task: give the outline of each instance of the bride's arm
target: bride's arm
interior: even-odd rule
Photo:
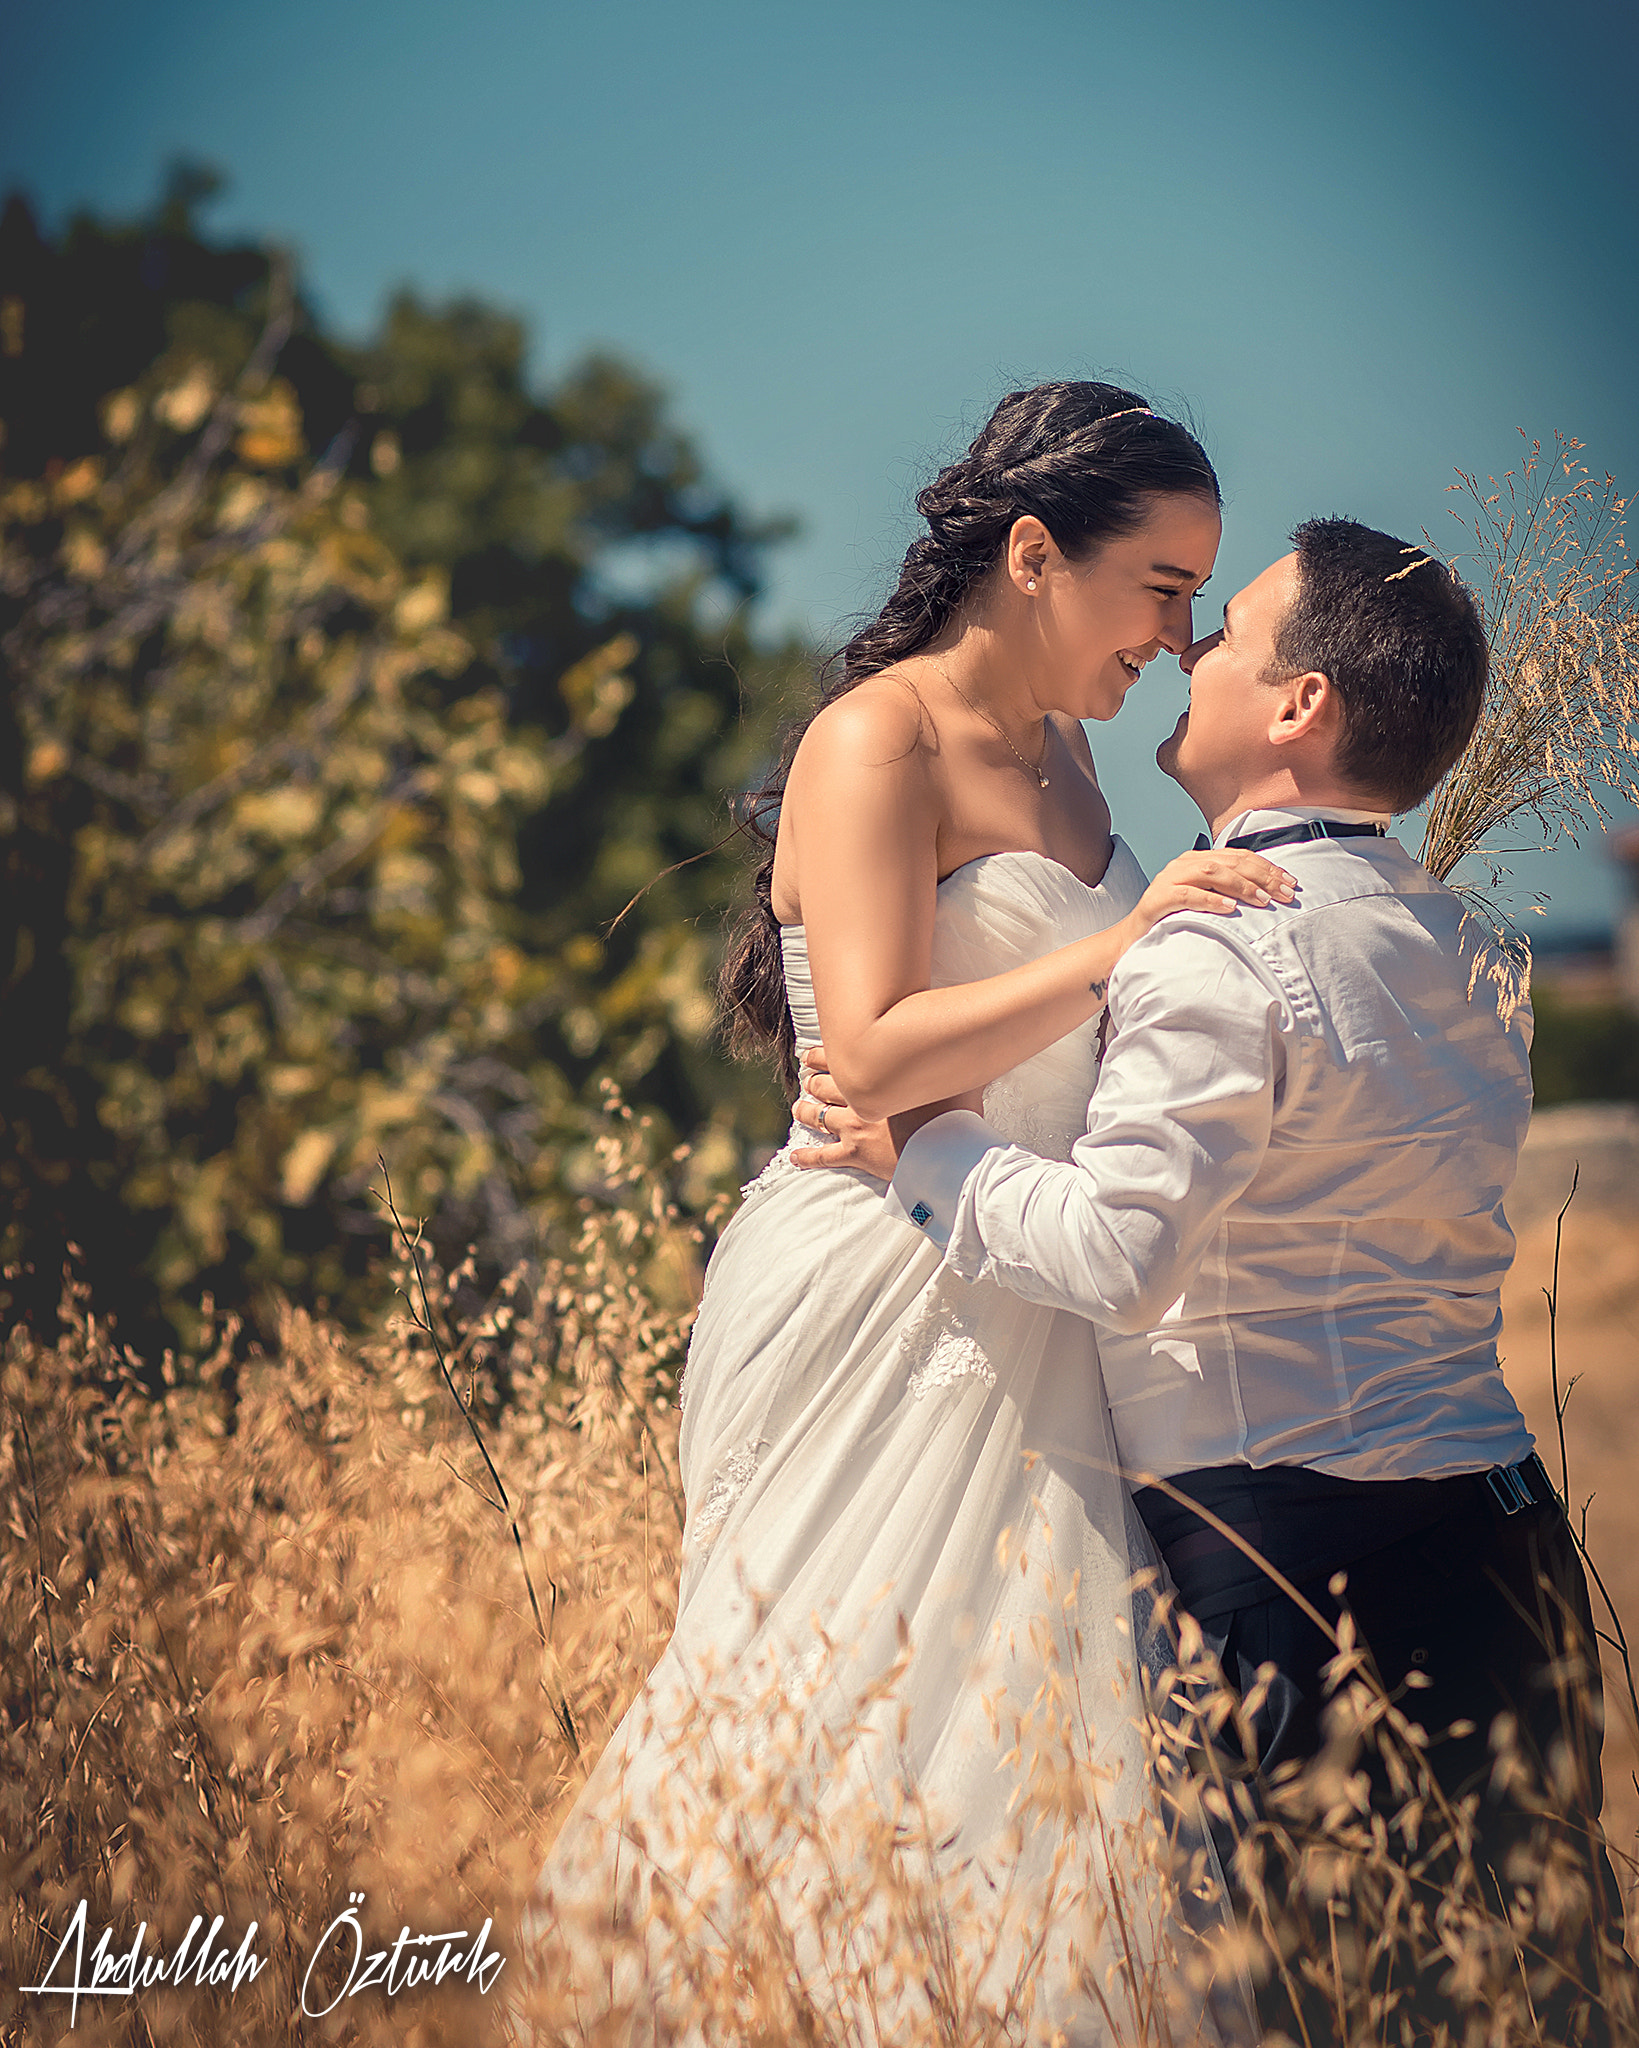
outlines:
[[[1238,853],[1187,856],[1164,871],[1133,913],[1107,930],[993,977],[941,989],[930,989],[942,798],[919,706],[909,693],[861,689],[834,702],[810,727],[796,756],[781,809],[782,867],[800,902],[817,1005],[832,1076],[858,1116],[871,1120],[972,1091],[1084,1023],[1101,1008],[1110,973],[1124,951],[1169,910],[1186,907],[1223,913],[1285,893],[1290,877],[1262,856]]]

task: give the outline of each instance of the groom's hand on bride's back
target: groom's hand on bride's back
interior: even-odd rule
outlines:
[[[854,1114],[831,1075],[823,1047],[812,1047],[801,1054],[802,1092],[793,1110],[797,1121],[816,1134],[816,1145],[793,1150],[789,1156],[798,1167],[844,1167],[862,1171],[885,1181],[893,1177],[900,1148],[916,1130],[939,1114],[954,1108],[981,1108],[978,1094],[926,1105],[882,1121],[867,1121]]]

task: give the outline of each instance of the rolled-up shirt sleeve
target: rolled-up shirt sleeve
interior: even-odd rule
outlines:
[[[1115,1030],[1090,1108],[1088,1128],[1065,1163],[1002,1142],[980,1118],[957,1111],[938,1118],[908,1142],[892,1187],[896,1211],[944,1244],[948,1265],[968,1279],[985,1273],[1032,1302],[1070,1309],[1121,1332],[1153,1328],[1188,1286],[1227,1209],[1247,1189],[1267,1149],[1286,1062],[1287,998],[1264,966],[1235,943],[1228,919],[1168,918],[1127,953],[1111,982],[1110,1007]]]

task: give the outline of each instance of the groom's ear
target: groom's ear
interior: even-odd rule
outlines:
[[[1335,736],[1342,726],[1342,699],[1328,676],[1318,671],[1308,671],[1281,680],[1275,687],[1275,699],[1268,734],[1271,745],[1285,746],[1313,735]]]

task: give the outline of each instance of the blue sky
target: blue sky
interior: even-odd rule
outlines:
[[[1214,599],[1257,572],[1301,515],[1331,510],[1452,543],[1445,488],[1457,467],[1500,472],[1530,434],[1576,433],[1600,466],[1639,482],[1634,333],[1639,330],[1639,208],[1633,80],[1639,73],[1639,11],[1627,5],[1296,6],[1041,0],[1028,10],[945,0],[602,2],[597,8],[510,0],[287,0],[277,9],[218,0],[13,0],[0,27],[0,183],[24,185],[54,220],[75,204],[131,211],[150,198],[166,158],[185,151],[217,163],[233,181],[211,224],[289,241],[330,318],[362,332],[395,284],[484,293],[527,316],[545,375],[593,344],[614,346],[662,379],[718,475],[757,509],[795,511],[804,531],[779,557],[764,615],[824,635],[878,599],[911,531],[910,495],[1013,383],[1112,372],[1191,413],[1221,470],[1228,512]],[[1182,700],[1183,678],[1165,658],[1094,745],[1118,818],[1148,865],[1186,843],[1197,821],[1150,759]],[[1520,864],[1521,877],[1552,892],[1554,930],[1601,924],[1617,903],[1616,879],[1593,851]]]

